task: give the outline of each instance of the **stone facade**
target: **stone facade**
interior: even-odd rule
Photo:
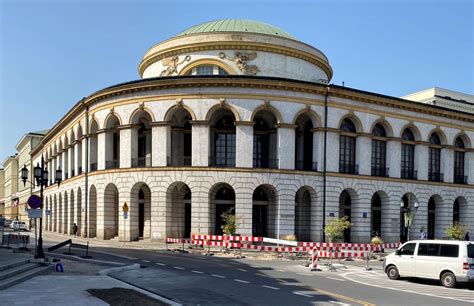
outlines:
[[[278,237],[295,235],[298,240],[322,240],[323,225],[335,217],[348,215],[353,223],[352,229],[346,233],[345,241],[366,242],[377,232],[387,243],[407,239],[401,204],[414,215],[411,237],[423,228],[435,237],[444,237],[444,229],[455,221],[461,221],[474,231],[474,165],[474,117],[467,113],[332,85],[324,85],[333,76],[328,60],[319,50],[295,40],[252,33],[203,33],[185,37],[176,37],[147,50],[139,69],[143,79],[106,88],[82,100],[55,125],[32,153],[34,164],[44,155],[50,175],[59,167],[63,176],[59,187],[51,183],[45,191],[45,207],[52,214],[45,217],[46,230],[70,234],[74,223],[78,224],[81,236],[131,241],[140,238],[188,237],[193,233],[208,234],[221,233],[222,212],[236,212],[239,234]],[[243,50],[252,55],[244,67],[241,62],[229,61],[227,57]],[[122,207],[126,202],[129,208],[128,218],[123,218]],[[204,74],[198,77],[188,74],[189,70]],[[170,53],[179,57],[170,60]]]

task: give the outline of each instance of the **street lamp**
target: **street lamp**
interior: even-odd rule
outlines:
[[[405,201],[403,197],[400,203],[400,208],[402,213],[404,213],[404,227],[407,234],[407,240],[410,240],[409,236],[410,234],[410,230],[412,222],[413,216],[411,212],[411,194],[408,194],[408,204],[406,208],[405,205]],[[413,207],[417,210],[419,206],[418,200],[413,203]]]
[[[45,169],[44,158],[42,154],[41,159],[41,166],[38,162],[33,171],[34,177],[36,181],[36,185],[40,187],[40,194],[41,204],[40,209],[44,209],[43,200],[43,188],[47,186],[48,182],[48,176],[49,172]],[[36,253],[36,258],[44,258],[45,256],[43,251],[42,242],[43,241],[42,236],[42,218],[40,218],[39,235]],[[62,179],[62,172],[60,166],[55,172],[55,180],[59,186]],[[21,177],[25,185],[28,178],[28,170],[25,165],[21,171]]]

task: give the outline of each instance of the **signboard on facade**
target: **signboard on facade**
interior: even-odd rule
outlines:
[[[42,218],[42,210],[40,209],[29,209],[28,212],[28,218]]]
[[[123,218],[126,219],[128,218],[128,212],[123,212]]]
[[[128,212],[129,210],[129,208],[127,202],[125,202],[122,207],[122,211],[124,212]]]

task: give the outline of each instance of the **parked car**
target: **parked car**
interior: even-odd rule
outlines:
[[[474,243],[467,241],[427,240],[415,240],[406,242],[394,253],[390,254],[385,258],[383,266],[385,272],[389,278],[394,280],[400,277],[414,277],[428,279],[439,279],[443,286],[450,288],[455,287],[457,283],[466,282],[474,282]]]
[[[22,230],[27,231],[27,228],[25,222],[21,221],[13,221],[10,226],[10,228],[14,230],[14,231],[18,231]]]

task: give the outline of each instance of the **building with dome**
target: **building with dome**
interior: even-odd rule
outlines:
[[[283,238],[294,235],[299,241],[322,241],[324,225],[337,216],[348,216],[354,225],[344,235],[345,242],[367,242],[377,233],[387,242],[404,241],[424,228],[430,238],[445,236],[445,228],[458,220],[474,231],[474,114],[446,105],[433,105],[330,84],[333,72],[328,59],[323,52],[279,28],[257,21],[226,19],[197,25],[153,46],[146,51],[138,67],[140,79],[102,89],[77,102],[47,133],[30,153],[35,166],[44,155],[50,175],[59,166],[62,170],[62,181],[59,187],[51,180],[45,191],[45,228],[49,231],[72,234],[72,224],[77,223],[81,236],[99,239],[137,240],[188,237],[192,234],[222,234],[222,213],[232,211],[237,215],[239,234]],[[122,206],[126,202],[129,208],[128,218],[123,219]],[[413,215],[412,227],[406,227],[405,219]]]

